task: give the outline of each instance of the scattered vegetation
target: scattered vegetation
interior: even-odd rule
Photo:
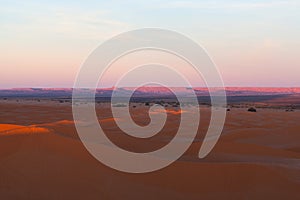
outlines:
[[[118,103],[116,104],[114,104],[113,107],[127,107],[127,105],[126,104]]]
[[[286,112],[294,112],[294,110],[292,109],[286,109]]]

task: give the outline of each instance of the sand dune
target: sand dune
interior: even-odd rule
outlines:
[[[300,185],[300,127],[297,120],[300,116],[300,111],[289,113],[282,110],[262,109],[257,113],[249,113],[244,109],[232,109],[229,113],[221,139],[209,156],[201,160],[197,156],[209,119],[209,108],[203,108],[201,126],[195,142],[181,158],[170,166],[156,172],[144,174],[128,174],[116,171],[105,166],[91,156],[80,141],[75,129],[70,106],[69,104],[59,105],[52,103],[36,105],[19,103],[0,104],[0,147],[0,199],[129,199],[251,199],[300,199],[299,189]],[[121,147],[139,152],[148,151],[165,145],[173,136],[179,115],[177,111],[168,111],[169,119],[163,131],[148,141],[140,140],[132,140],[122,133],[115,125],[114,118],[99,105],[98,110],[102,115],[99,119],[101,126],[106,127],[110,138]],[[147,108],[139,106],[133,113],[133,117],[136,122],[142,124],[149,118],[141,113],[147,113]]]

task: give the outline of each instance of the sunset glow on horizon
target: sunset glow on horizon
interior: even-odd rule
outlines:
[[[152,0],[145,2],[131,0],[121,1],[33,1],[9,1],[3,0],[0,7],[1,75],[0,88],[24,88],[35,87],[58,88],[71,88],[81,66],[92,51],[99,45],[108,39],[122,32],[145,27],[158,27],[176,31],[189,37],[204,47],[214,62],[218,67],[223,79],[225,86],[250,87],[299,87],[300,61],[299,57],[300,43],[300,1],[289,0],[242,1],[198,1],[194,0],[184,1],[164,1]],[[102,86],[110,87],[111,80],[119,76],[122,70],[115,70],[107,77]],[[187,71],[187,76],[193,76],[193,72]],[[201,79],[198,86],[203,86]],[[193,79],[197,84],[199,80]]]

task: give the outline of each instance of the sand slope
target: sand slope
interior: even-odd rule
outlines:
[[[209,156],[201,160],[196,157],[201,145],[202,132],[205,131],[205,127],[200,127],[198,138],[183,157],[168,167],[156,172],[145,174],[128,174],[115,171],[105,166],[93,158],[84,147],[78,137],[71,116],[69,105],[59,106],[49,104],[45,105],[1,105],[0,128],[0,199],[114,199],[257,199],[300,199],[300,134],[300,126],[296,119],[300,118],[300,112],[288,113],[276,110],[261,110],[257,113],[249,113],[242,109],[233,109],[229,112],[222,138]],[[115,141],[126,148],[140,148],[141,151],[148,150],[151,146],[158,147],[165,143],[160,139],[169,138],[167,132],[158,137],[151,140],[152,143],[144,146],[136,144],[132,141],[128,142],[113,126],[112,121],[107,114],[100,122],[109,128]],[[174,129],[175,124],[170,123],[166,130]],[[140,116],[136,118],[137,121],[145,119]],[[208,117],[203,116],[204,125]],[[9,108],[11,112],[4,112]]]

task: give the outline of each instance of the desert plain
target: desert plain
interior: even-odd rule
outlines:
[[[86,149],[79,138],[73,120],[71,103],[67,101],[55,101],[47,99],[33,99],[9,98],[0,100],[0,199],[44,200],[61,199],[106,199],[150,199],[229,199],[300,199],[300,113],[299,109],[289,110],[281,106],[260,107],[262,103],[251,106],[257,106],[257,112],[247,112],[248,105],[232,104],[228,110],[224,128],[221,136],[215,147],[209,155],[203,159],[198,158],[198,153],[210,119],[210,107],[203,105],[201,109],[201,120],[198,133],[193,143],[182,157],[167,167],[154,172],[142,174],[131,174],[117,171],[104,165],[93,157]],[[146,152],[160,148],[169,142],[176,133],[181,110],[176,107],[165,107],[168,111],[168,119],[165,126],[159,134],[148,139],[133,139],[118,129],[112,116],[107,103],[97,103],[96,109],[101,127],[105,129],[108,137],[120,147],[129,151]],[[149,121],[148,111],[149,107],[142,103],[137,103],[130,106],[131,116],[137,124],[146,125]],[[272,102],[266,102],[262,105],[272,105]]]

